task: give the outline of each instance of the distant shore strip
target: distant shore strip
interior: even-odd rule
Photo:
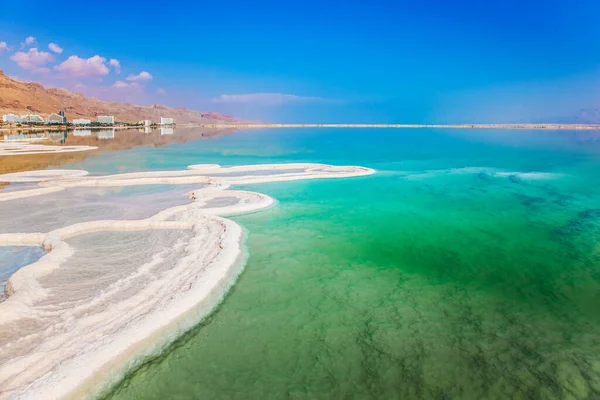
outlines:
[[[420,129],[424,128],[435,129],[534,129],[557,130],[600,130],[600,124],[268,124],[246,123],[236,123],[232,124],[199,124],[194,126],[206,128],[309,128],[379,128],[402,129]]]
[[[262,128],[260,129],[287,128],[353,128],[400,129],[513,129],[536,130],[600,130],[600,124],[551,124],[547,123],[535,124],[421,124],[285,124],[263,123],[241,123],[203,124],[189,123],[172,125],[169,127],[178,128],[243,129]],[[30,127],[8,127],[0,128],[0,135],[17,131],[23,133],[39,131],[54,131],[77,130],[77,127],[55,126],[32,126]],[[84,129],[117,129],[121,130],[134,129],[139,129],[139,126],[130,126],[110,125],[112,126],[94,127],[89,127]],[[154,126],[151,128],[158,128],[161,126]]]

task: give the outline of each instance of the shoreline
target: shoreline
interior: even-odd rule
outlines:
[[[526,124],[429,124],[267,124],[245,123],[239,123],[235,124],[202,124],[194,126],[209,128],[218,128],[229,127],[241,129],[252,128],[360,128],[393,129],[521,129],[544,130],[600,130],[600,124]]]
[[[261,210],[273,205],[275,200],[263,194],[245,191],[228,190],[230,185],[310,179],[343,178],[374,174],[374,170],[362,167],[337,167],[321,164],[272,164],[223,168],[218,166],[200,164],[181,171],[159,171],[100,176],[86,176],[84,171],[55,170],[42,173],[38,171],[0,175],[0,181],[38,181],[40,188],[4,193],[0,193],[0,200],[11,201],[15,192],[22,198],[45,194],[39,189],[50,189],[57,192],[72,188],[129,186],[163,184],[205,184],[202,188],[188,192],[191,201],[186,204],[167,208],[143,220],[94,220],[57,228],[48,232],[0,234],[0,245],[39,245],[48,252],[40,260],[20,269],[11,276],[7,285],[8,298],[0,304],[0,311],[4,317],[0,324],[0,333],[20,332],[13,340],[0,344],[0,354],[7,362],[0,365],[0,398],[78,398],[102,393],[120,380],[124,373],[139,366],[146,357],[155,354],[207,316],[222,300],[245,266],[244,229],[238,224],[222,217]],[[61,298],[48,315],[48,303],[55,294],[47,276],[75,279],[69,273],[84,273],[78,267],[68,266],[69,258],[76,256],[78,250],[66,241],[81,235],[99,232],[148,232],[172,231],[177,233],[177,242],[192,234],[186,243],[179,245],[185,255],[161,275],[147,278],[144,274],[150,265],[132,266],[131,275],[110,285],[99,288],[96,297],[73,304]],[[133,276],[149,279],[132,293],[126,284]],[[235,203],[215,206],[213,202],[234,197]],[[30,327],[33,318],[35,329]]]
[[[190,128],[247,129],[304,128],[319,128],[384,129],[504,129],[551,130],[600,130],[600,124],[571,124],[549,123],[521,123],[499,124],[490,123],[480,124],[389,124],[369,123],[347,124],[330,123],[318,124],[258,123],[248,123],[240,122],[238,123],[198,123],[176,124],[166,126],[154,125],[149,127],[137,126],[122,126],[118,125],[96,126],[44,126],[0,128],[0,135],[14,133],[32,133],[40,131],[63,131],[116,129],[123,130],[132,130],[144,128],[156,129],[165,128]]]

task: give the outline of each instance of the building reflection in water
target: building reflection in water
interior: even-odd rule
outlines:
[[[72,131],[73,136],[83,137],[86,136],[91,136],[92,132],[90,129],[80,129]]]
[[[66,130],[64,131],[54,131],[48,132],[47,136],[50,141],[58,143],[63,144],[67,143],[66,142],[67,136],[67,132]]]
[[[48,132],[36,132],[34,133],[20,133],[9,135],[4,135],[2,139],[6,142],[19,141],[31,141],[47,139],[48,137]]]
[[[174,133],[174,129],[170,127],[161,127],[160,129],[161,135],[172,135]]]
[[[113,139],[115,136],[115,129],[105,129],[101,130],[98,130],[96,133],[97,138],[100,139]]]

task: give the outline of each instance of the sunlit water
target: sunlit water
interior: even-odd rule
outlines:
[[[600,133],[584,132],[505,131],[343,130],[285,130],[245,131],[215,140],[102,154],[71,166],[97,173],[181,168],[194,163],[243,164],[304,161],[373,167],[379,171],[376,175],[360,178],[251,185],[247,188],[277,198],[279,206],[262,212],[234,218],[249,230],[249,264],[230,294],[212,317],[183,337],[165,353],[132,373],[106,397],[113,399],[310,398],[400,398],[509,399],[598,398],[600,392]]]

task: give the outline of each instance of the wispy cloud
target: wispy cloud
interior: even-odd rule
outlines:
[[[110,71],[106,64],[106,58],[96,55],[87,59],[81,58],[75,55],[73,55],[60,64],[54,67],[54,69],[69,78],[78,78],[101,77],[107,75]]]
[[[3,51],[8,50],[8,46],[6,42],[2,41],[1,43],[0,41],[0,54],[4,53],[3,52]]]
[[[36,38],[32,36],[30,36],[25,39],[25,44],[27,45],[31,45],[35,43],[36,42]]]
[[[152,75],[149,73],[145,71],[144,71],[136,75],[129,75],[126,79],[127,81],[134,82],[138,82],[149,81],[153,79]]]
[[[63,49],[58,45],[54,43],[50,43],[48,46],[49,49],[54,52],[58,54],[61,54],[63,51]]]
[[[116,73],[120,75],[121,69],[120,61],[116,59],[110,59],[109,64],[109,66],[113,67]]]
[[[46,67],[42,67],[44,64],[56,61],[53,55],[47,52],[41,52],[36,48],[32,48],[27,52],[18,52],[9,57],[14,61],[22,68],[31,72],[42,73],[46,73],[50,71],[50,69]]]
[[[224,94],[218,97],[212,99],[212,102],[217,103],[233,103],[254,104],[275,106],[290,103],[313,102],[327,102],[332,100],[330,100],[318,97],[302,96],[280,93],[254,93],[250,94]]]

